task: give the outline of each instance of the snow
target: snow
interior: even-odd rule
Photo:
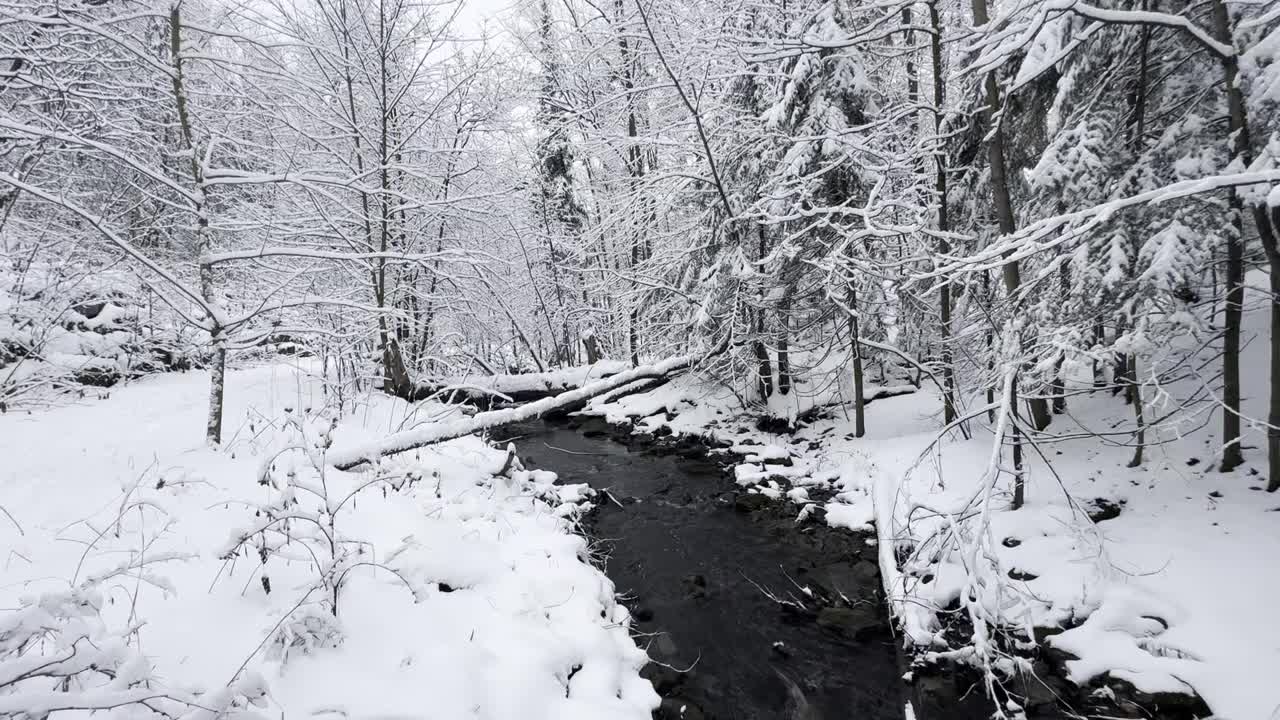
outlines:
[[[507,395],[523,392],[561,392],[582,387],[586,384],[630,369],[630,364],[623,361],[604,360],[594,364],[567,368],[538,373],[528,373],[485,375],[474,374],[441,378],[437,384],[443,388],[456,388],[478,390],[485,394]]]
[[[979,606],[1001,615],[1013,630],[1030,626],[1066,628],[1047,641],[1078,658],[1066,665],[1071,680],[1085,684],[1105,673],[1147,692],[1197,692],[1223,720],[1274,718],[1280,710],[1280,689],[1269,676],[1280,661],[1280,624],[1274,621],[1280,576],[1271,571],[1271,549],[1280,546],[1280,497],[1264,493],[1266,457],[1260,448],[1248,451],[1245,466],[1227,475],[1215,471],[1216,422],[1175,424],[1159,435],[1150,431],[1146,464],[1129,469],[1132,449],[1078,437],[1041,445],[1054,472],[1037,453],[1029,453],[1028,503],[1018,511],[1005,510],[1006,499],[996,498],[987,524],[983,583],[975,589]],[[905,637],[925,650],[941,643],[935,612],[960,597],[969,585],[970,559],[959,554],[901,564],[897,549],[925,542],[944,525],[937,513],[954,513],[973,497],[991,451],[991,433],[977,422],[973,440],[938,436],[941,399],[930,390],[879,399],[867,408],[867,436],[857,439],[841,410],[804,426],[792,437],[756,431],[750,414],[733,396],[690,376],[649,392],[594,404],[588,410],[615,422],[635,421],[638,432],[668,426],[675,432],[713,438],[736,455],[734,476],[746,490],[786,499],[798,506],[797,521],[812,516],[815,490],[835,493],[823,506],[827,524],[857,530],[875,529],[883,582]],[[1069,415],[1056,416],[1050,431],[1065,436],[1127,423],[1133,411],[1118,398],[1102,392],[1072,396]],[[1265,309],[1247,311],[1243,377],[1267,378],[1265,331],[1269,318]],[[1247,417],[1266,416],[1266,391],[1255,380],[1244,403]],[[1094,523],[1087,514],[1094,498],[1104,498],[1120,506],[1119,516]],[[1257,425],[1244,444],[1259,448],[1264,426]],[[765,458],[791,457],[792,466],[764,465]],[[1189,386],[1164,388],[1174,395],[1192,390]],[[1251,286],[1265,286],[1265,277],[1250,277]]]
[[[73,380],[95,375],[99,378],[124,377],[158,367],[166,355],[171,360],[183,355],[179,334],[173,330],[167,312],[151,312],[138,279],[118,269],[91,271],[70,267],[66,257],[55,263],[25,262],[0,252],[0,402],[11,408],[53,402],[60,393],[84,391]]]
[[[857,531],[867,531],[873,528],[874,513],[869,503],[857,503],[837,502],[833,501],[825,505],[827,523],[834,527],[840,527]]]
[[[651,365],[637,367],[585,384],[578,388],[517,407],[491,411],[447,422],[434,422],[389,435],[374,442],[336,451],[329,459],[335,467],[348,469],[381,456],[458,438],[508,423],[537,418],[550,411],[587,401],[597,396],[644,379],[660,378],[686,367],[696,361],[697,356],[679,356]]]
[[[360,559],[341,589],[336,619],[317,592],[316,564],[305,557],[301,532],[263,564],[255,552],[220,560],[228,535],[257,521],[254,511],[282,490],[257,484],[264,464],[271,478],[296,477],[296,511],[307,508],[307,453],[288,450],[283,420],[291,414],[307,427],[329,427],[320,386],[302,370],[277,364],[232,371],[228,382],[225,448],[215,452],[202,443],[208,376],[200,372],[155,376],[112,391],[111,396],[41,412],[0,414],[0,503],[14,520],[0,515],[1,619],[26,598],[86,584],[125,561],[145,566],[98,585],[106,628],[140,625],[135,639],[168,693],[216,690],[236,678],[263,677],[267,717],[413,717],[555,719],[648,718],[659,698],[638,672],[647,659],[630,637],[628,610],[615,602],[613,585],[588,560],[590,550],[571,520],[593,496],[588,487],[555,485],[553,472],[517,469],[508,477],[494,477],[507,455],[472,436],[385,459],[379,469],[386,477],[406,479],[398,491],[382,483],[359,491],[334,516],[336,528]],[[447,418],[452,409],[416,406],[381,396],[368,398],[332,429],[333,452],[367,443],[429,414]],[[322,478],[331,499],[371,482],[372,473],[342,473],[329,467]],[[32,699],[0,693],[1,707]],[[263,457],[281,452],[274,464]]]

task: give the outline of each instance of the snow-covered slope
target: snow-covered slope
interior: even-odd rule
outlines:
[[[13,609],[21,600],[82,585],[124,563],[135,568],[96,583],[107,627],[140,626],[130,643],[152,662],[163,690],[217,689],[251,672],[261,672],[267,689],[266,717],[405,717],[549,719],[647,718],[658,697],[637,672],[646,659],[628,634],[628,612],[614,601],[612,583],[588,562],[588,547],[566,518],[583,489],[552,486],[547,472],[494,477],[506,455],[470,437],[388,461],[381,470],[397,482],[368,485],[373,476],[327,471],[323,479],[329,501],[316,501],[300,491],[292,507],[315,509],[358,554],[341,589],[336,620],[324,592],[317,592],[317,563],[297,524],[292,542],[272,549],[265,565],[256,551],[258,535],[228,561],[220,557],[230,538],[253,526],[281,488],[258,484],[264,468],[274,468],[271,483],[288,474],[305,490],[306,456],[280,451],[289,440],[281,422],[287,416],[314,418],[324,403],[319,387],[300,371],[279,365],[234,371],[228,384],[227,446],[216,452],[203,445],[202,426],[208,379],[202,372],[156,376],[116,390],[108,400],[91,400],[41,413],[0,415],[0,503],[13,519],[0,515],[0,608]],[[375,397],[334,428],[334,448],[369,440],[451,410],[435,406],[420,411],[391,398]],[[34,681],[16,689],[30,693],[43,689]],[[15,687],[0,685],[0,698]]]

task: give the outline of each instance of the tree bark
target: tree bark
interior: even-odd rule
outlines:
[[[636,84],[635,79],[636,67],[626,31],[618,29],[618,38],[622,67],[621,77],[627,113],[627,164],[633,201],[637,203],[639,191],[645,172],[644,161],[638,140],[638,120],[635,100]],[[628,342],[630,359],[633,367],[639,366],[639,347],[638,328],[640,317],[639,283],[634,277],[641,259],[644,227],[638,222],[633,224],[633,230],[630,240],[630,270],[632,274],[630,311],[628,317]],[[616,11],[618,23],[623,20],[623,0],[616,0]],[[641,217],[645,215],[641,206]]]
[[[789,323],[791,307],[791,294],[792,290],[788,288],[780,305],[778,323],[779,321],[779,336],[777,353],[778,391],[780,395],[788,395],[791,389],[792,382],[789,352]]]
[[[754,310],[755,318],[755,337],[752,342],[753,351],[756,357],[758,378],[758,387],[762,401],[767,401],[773,390],[773,375],[768,350],[763,340],[765,328],[764,317],[764,297],[762,292],[759,296],[759,306]],[[758,229],[758,257],[763,258],[767,251],[767,238],[764,226],[760,225]]]
[[[1270,336],[1270,370],[1269,374],[1270,388],[1267,439],[1268,449],[1268,492],[1280,491],[1280,250],[1277,246],[1277,236],[1280,232],[1280,206],[1271,208],[1269,219],[1264,212],[1255,213],[1262,216],[1263,223],[1259,224],[1261,237],[1268,260],[1271,297]]]
[[[1149,26],[1143,26],[1140,44],[1140,71],[1137,88],[1133,103],[1133,116],[1131,126],[1131,140],[1134,157],[1141,156],[1146,132],[1146,99],[1148,88],[1150,63],[1149,44],[1152,30]],[[1138,379],[1138,354],[1136,350],[1126,356],[1126,363],[1123,368],[1126,385],[1126,402],[1132,404],[1136,429],[1135,436],[1135,451],[1128,467],[1139,467],[1143,461],[1146,437],[1144,400],[1141,385]],[[1135,228],[1133,253],[1135,258],[1139,255],[1141,246],[1140,235]],[[1145,12],[1148,6],[1148,0],[1143,0],[1141,7]]]
[[[1241,406],[1240,349],[1244,293],[1243,202],[1233,189],[1229,194],[1228,222],[1232,226],[1227,238],[1226,291],[1224,310],[1223,354],[1223,452],[1220,471],[1230,472],[1243,463],[1240,416]],[[1243,159],[1247,167],[1251,159],[1249,131],[1244,96],[1238,85],[1238,62],[1235,56],[1222,57],[1223,77],[1227,95],[1229,129],[1232,139],[1232,157]],[[1212,0],[1211,11],[1214,38],[1227,45],[1233,45],[1229,14],[1224,0]]]
[[[987,145],[991,188],[1001,234],[1008,236],[1017,230],[1007,181],[1002,124],[995,115],[1000,105],[999,88],[993,71],[984,77],[984,88],[987,107],[983,114],[991,127],[990,140]],[[1017,397],[1018,380],[1015,374],[1012,385],[1012,396],[1010,400],[1010,421],[1013,425],[1014,495],[1013,508],[1021,507],[1025,499],[1025,485],[1022,467],[1022,455]],[[1012,299],[1017,292],[1021,283],[1018,261],[1007,261],[1001,269],[1007,295]],[[1045,397],[1031,398],[1029,403],[1035,427],[1040,430],[1048,426],[1051,417]],[[983,26],[989,22],[986,0],[971,0],[974,26]]]
[[[848,306],[850,311],[849,320],[849,327],[851,335],[850,344],[853,368],[855,425],[854,437],[863,437],[865,433],[865,399],[863,358],[861,352],[860,332],[857,305],[857,297],[855,285],[850,281],[847,286]]]
[[[1016,231],[1016,222],[1008,185],[1004,148],[1004,135],[1002,125],[995,116],[1000,104],[1000,94],[994,71],[984,77],[984,88],[987,107],[983,114],[991,128],[991,138],[987,145],[991,188],[999,226],[1002,235],[1010,235]],[[1029,402],[1034,427],[1038,430],[1046,429],[1051,420],[1047,399],[1043,397],[1032,397]],[[1002,275],[1007,295],[1013,298],[1021,284],[1019,262],[1010,260],[1002,265]],[[975,26],[985,25],[989,22],[986,0],[972,0],[972,8]],[[1013,411],[1016,419],[1016,406]]]
[[[1051,384],[1052,410],[1053,414],[1062,414],[1066,409],[1066,394],[1064,370],[1065,362],[1065,352],[1058,357],[1055,363],[1054,378]],[[1061,263],[1059,277],[1062,297],[1066,298],[1070,290],[1070,269],[1068,263]]]
[[[1021,508],[1025,503],[1025,483],[1021,429],[1018,419],[1017,407],[1018,403],[1018,390],[1015,376],[1015,382],[1011,385],[1010,396],[1010,409],[1009,422],[1011,423],[1012,453],[1014,476],[1013,496],[1010,509],[1016,510]]]
[[[383,254],[390,249],[394,231],[391,225],[394,214],[391,207],[392,197],[392,183],[390,171],[392,116],[395,110],[390,105],[390,41],[385,10],[380,3],[378,21],[379,127],[379,248]],[[385,257],[379,257],[375,272],[375,298],[379,313],[378,325],[384,374],[384,390],[398,397],[411,397],[413,388],[399,345],[390,331],[385,313],[387,297],[387,266]]]
[[[1134,454],[1127,467],[1137,467],[1142,464],[1145,445],[1145,427],[1144,404],[1141,385],[1137,380],[1138,374],[1137,355],[1129,355],[1129,364],[1127,373],[1129,377],[1129,392],[1134,411],[1136,429]]]
[[[189,109],[183,67],[180,5],[174,4],[170,10],[169,23],[169,48],[172,67],[171,82],[183,148],[189,155],[193,183],[197,190],[192,210],[196,218],[196,239],[201,297],[210,308],[218,308],[213,265],[208,261],[213,249],[208,213],[208,189],[205,184],[201,162]],[[219,317],[211,313],[209,332],[213,350],[209,399],[206,426],[206,441],[213,445],[221,443],[225,392],[226,348],[226,336]]]
[[[950,244],[945,235],[950,232],[949,217],[946,154],[942,140],[945,105],[945,79],[943,74],[942,45],[942,28],[936,0],[928,4],[931,29],[931,56],[933,72],[933,122],[934,137],[931,144],[934,161],[934,192],[937,205],[937,228],[942,236],[938,242],[938,251],[941,256],[951,252]],[[944,423],[948,425],[957,417],[955,402],[955,377],[951,345],[952,318],[951,287],[949,281],[943,280],[938,292],[940,323],[939,327],[943,383]]]
[[[1091,363],[1092,385],[1094,389],[1105,386],[1103,367],[1095,355]],[[1101,322],[1096,322],[1093,329],[1095,352],[1097,347],[1101,346],[1105,338],[1105,332]]]

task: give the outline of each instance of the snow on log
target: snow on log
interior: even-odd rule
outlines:
[[[593,364],[543,372],[511,374],[471,375],[438,378],[433,382],[419,382],[414,390],[414,399],[425,399],[435,397],[451,402],[456,400],[477,403],[483,403],[497,398],[507,402],[527,402],[553,396],[566,391],[582,387],[593,381],[602,379],[630,369],[630,363],[613,360],[603,360]]]
[[[572,390],[518,407],[479,413],[472,417],[427,425],[390,435],[376,442],[347,450],[336,450],[328,454],[330,463],[339,470],[351,470],[381,457],[454,439],[507,424],[534,419],[553,411],[573,406],[640,380],[663,378],[692,366],[702,355],[689,355],[671,358],[656,364],[643,366],[619,373]]]

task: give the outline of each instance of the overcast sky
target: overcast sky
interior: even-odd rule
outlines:
[[[457,27],[460,32],[468,37],[479,36],[482,29],[486,27],[491,36],[502,33],[505,25],[509,24],[517,0],[463,0],[463,6],[457,19]]]

